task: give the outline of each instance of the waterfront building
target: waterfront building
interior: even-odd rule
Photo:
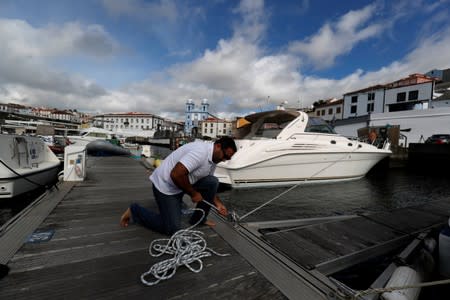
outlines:
[[[232,134],[232,121],[230,121],[213,117],[208,117],[210,118],[207,118],[201,122],[201,133],[203,137],[208,137],[213,139],[222,137],[223,136],[231,136]]]
[[[185,120],[185,124],[184,131],[186,136],[195,136],[201,130],[200,126],[200,122],[203,121],[209,117],[209,111],[208,113],[209,108],[208,99],[203,99],[199,107],[195,105],[192,99],[188,99],[186,103]]]
[[[342,115],[343,99],[338,99],[334,98],[321,102],[314,106],[314,111],[310,112],[308,112],[308,115],[318,117],[320,117],[325,120],[329,122],[342,119],[343,113]]]
[[[121,129],[142,130],[150,130],[154,131],[163,129],[164,118],[149,113],[131,112],[124,113],[112,113],[100,114],[93,117],[93,126],[98,127],[113,131],[117,131]]]
[[[365,116],[375,113],[394,112],[399,111],[410,110],[427,109],[433,98],[433,92],[436,79],[425,75],[424,74],[412,74],[405,78],[383,85],[377,85],[344,94],[343,113],[343,119]]]
[[[103,128],[119,134],[123,134],[127,136],[142,136],[153,137],[154,133],[158,131],[166,131],[177,132],[182,130],[182,125],[179,123],[171,121],[150,113],[134,112],[127,112],[125,113],[110,113],[97,115],[93,117],[93,126]]]

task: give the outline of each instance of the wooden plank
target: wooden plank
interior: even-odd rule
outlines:
[[[29,299],[127,299],[131,297],[164,299],[195,298],[215,298],[220,299],[257,297],[263,299],[284,299],[283,294],[231,248],[223,239],[208,227],[196,228],[204,232],[209,246],[221,253],[231,253],[230,257],[219,257],[215,256],[204,259],[204,270],[196,275],[182,266],[173,278],[154,287],[146,287],[140,281],[140,275],[154,263],[168,257],[153,258],[148,253],[148,246],[153,239],[163,236],[137,225],[131,225],[123,230],[118,223],[121,214],[132,201],[136,200],[145,206],[156,208],[147,174],[142,171],[142,166],[127,158],[89,158],[88,180],[78,183],[39,227],[39,230],[51,229],[56,231],[51,241],[35,244],[24,244],[9,262],[10,274],[0,282],[0,298]],[[128,174],[123,181],[117,174]]]
[[[301,238],[297,238],[293,239],[291,234],[284,232],[284,233],[265,235],[264,239],[270,242],[273,247],[286,254],[290,258],[300,265],[308,269],[313,269],[315,265],[327,259],[334,257],[334,256],[325,250],[313,244],[309,241]]]
[[[414,209],[410,208],[403,208],[392,212],[388,212],[378,213],[370,215],[369,219],[373,220],[379,223],[399,231],[406,234],[410,234],[427,228],[434,225],[440,224],[443,220],[442,216],[438,216],[427,212]]]

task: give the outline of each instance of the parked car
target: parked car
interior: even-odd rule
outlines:
[[[425,143],[434,144],[449,144],[450,142],[450,134],[434,134],[426,139]]]

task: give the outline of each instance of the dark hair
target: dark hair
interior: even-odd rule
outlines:
[[[230,137],[221,137],[221,138],[215,141],[214,144],[220,144],[222,149],[224,149],[231,148],[235,153],[237,150],[237,148],[234,140]]]

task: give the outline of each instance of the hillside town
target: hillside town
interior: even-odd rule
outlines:
[[[185,117],[184,122],[170,120],[149,112],[133,112],[90,114],[79,111],[75,108],[62,110],[57,108],[31,107],[15,103],[0,103],[0,123],[3,132],[16,133],[35,133],[37,124],[54,126],[64,136],[69,132],[91,127],[101,128],[112,132],[118,135],[135,136],[152,138],[158,132],[157,136],[168,135],[203,137],[207,139],[213,139],[223,136],[233,136],[233,131],[239,118],[232,120],[218,118],[209,112],[209,103],[207,99],[203,99],[196,105],[194,100],[188,99],[185,105]],[[347,92],[340,98],[323,99],[315,101],[312,106],[305,108],[295,108],[288,105],[280,105],[278,109],[293,109],[305,111],[311,116],[319,117],[335,126],[344,126],[350,124],[362,124],[367,123],[372,115],[391,112],[427,110],[432,109],[450,107],[450,69],[440,70],[435,69],[425,74],[416,73],[392,82],[378,84]],[[352,128],[353,132],[343,131],[343,134],[357,136],[356,128]]]

